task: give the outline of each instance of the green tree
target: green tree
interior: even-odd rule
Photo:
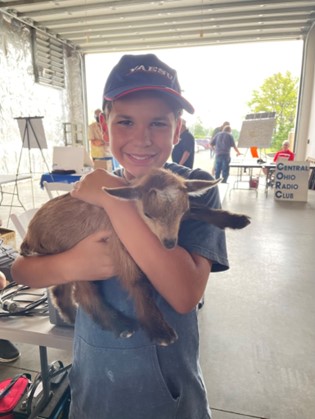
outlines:
[[[193,134],[196,139],[199,138],[205,138],[209,136],[209,129],[205,128],[202,123],[201,119],[198,117],[196,121],[190,128],[191,133]]]
[[[233,137],[236,142],[238,141],[240,132],[236,129],[233,128],[232,131],[232,133],[231,133]]]
[[[290,131],[294,128],[295,122],[297,102],[299,78],[293,77],[291,72],[287,71],[284,75],[280,73],[275,74],[265,80],[259,89],[253,91],[251,100],[247,104],[249,107],[251,113],[264,112],[276,112],[276,126],[274,135],[272,141],[271,149],[280,149],[283,141],[287,139]]]

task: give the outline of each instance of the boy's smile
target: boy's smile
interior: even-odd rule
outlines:
[[[114,156],[124,168],[127,179],[144,175],[151,167],[162,167],[167,160],[171,152],[173,144],[178,143],[181,122],[180,118],[176,119],[174,112],[165,100],[148,92],[144,93],[131,94],[114,102],[107,118],[109,133],[111,150]]]

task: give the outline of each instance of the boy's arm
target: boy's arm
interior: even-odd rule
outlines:
[[[198,304],[204,292],[211,269],[211,264],[207,259],[197,255],[188,253],[185,249],[179,246],[172,250],[168,250],[163,247],[159,240],[151,231],[139,215],[133,202],[118,202],[114,197],[107,197],[104,201],[104,206],[111,220],[113,226],[117,234],[130,254],[158,292],[162,295],[175,310],[181,313],[185,313],[190,311]]]
[[[170,304],[176,310],[181,313],[192,311],[203,295],[211,268],[211,263],[205,258],[196,255],[192,255],[179,246],[172,250],[165,249],[140,216],[133,201],[123,201],[102,191],[100,186],[104,183],[102,171],[95,171],[90,175],[86,176],[79,184],[79,188],[71,192],[72,196],[103,207],[107,213],[116,232],[132,257],[157,290]],[[117,179],[109,177],[106,181],[107,186],[117,186],[116,182],[122,183],[122,179]]]
[[[18,283],[24,284],[32,287],[39,288],[76,281],[85,280],[94,280],[108,278],[115,275],[107,245],[106,240],[109,236],[107,231],[100,231],[89,236],[81,241],[70,250],[54,255],[44,256],[18,257],[14,262],[11,268],[11,273],[14,280]]]
[[[56,255],[23,257],[18,257],[12,266],[11,270],[13,278],[16,282],[35,287],[43,287],[75,281],[86,280],[93,280],[109,278],[115,274],[108,251],[106,244],[106,240],[109,236],[107,231],[100,231],[84,239],[71,249],[65,252]],[[97,169],[92,173],[93,181],[93,187],[89,186],[89,192],[103,198],[105,194],[101,190],[102,186],[114,187],[125,185],[125,181],[119,177],[111,175],[103,169]]]
[[[191,311],[199,302],[204,292],[211,269],[211,263],[206,259],[200,256],[188,253],[185,249],[179,246],[172,250],[168,250],[164,248],[159,240],[151,231],[141,218],[132,202],[122,202],[118,204],[112,199],[107,201],[106,210],[116,232],[132,257],[151,282],[154,287],[168,302],[175,310],[181,313],[185,313]]]

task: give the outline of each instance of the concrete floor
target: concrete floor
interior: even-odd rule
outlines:
[[[227,239],[230,263],[230,271],[211,275],[205,297],[205,304],[199,314],[200,321],[201,361],[214,419],[241,419],[257,418],[280,419],[315,419],[315,367],[314,358],[315,336],[314,272],[315,216],[315,191],[309,191],[307,203],[287,203],[274,201],[271,194],[266,198],[261,184],[258,195],[249,190],[234,190],[227,192],[223,205],[225,209],[250,215],[253,223],[242,231],[227,231]],[[0,379],[4,379],[20,371],[39,371],[38,347],[16,343],[22,354],[20,359],[9,365],[0,364]],[[60,359],[66,364],[71,362],[71,353],[48,348],[49,361]],[[37,204],[46,200],[45,193],[35,186]],[[0,216],[6,223],[8,208],[0,207]],[[232,175],[229,180],[230,186],[233,181]]]
[[[277,419],[315,419],[315,367],[314,358],[315,336],[314,280],[315,208],[315,191],[309,191],[307,203],[292,203],[277,202],[270,195],[267,199],[261,190],[256,198],[254,191],[232,191],[224,201],[224,209],[249,214],[253,223],[242,231],[227,231],[227,238],[230,262],[230,271],[211,275],[206,292],[206,303],[200,314],[202,366],[215,419],[232,419],[244,416]]]

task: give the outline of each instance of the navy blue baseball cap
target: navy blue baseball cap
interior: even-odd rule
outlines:
[[[124,55],[112,70],[108,77],[104,90],[103,101],[112,101],[120,98],[134,92],[143,91],[158,91],[172,98],[179,104],[181,108],[192,114],[194,110],[193,106],[181,95],[181,89],[178,80],[176,71],[157,58],[154,54],[145,54],[143,55]]]

